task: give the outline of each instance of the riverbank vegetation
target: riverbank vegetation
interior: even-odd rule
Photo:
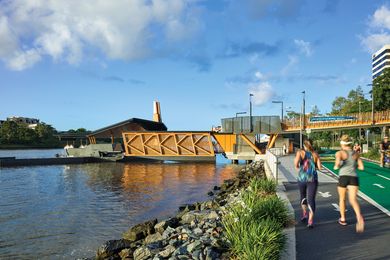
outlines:
[[[235,202],[228,208],[227,212],[223,217],[222,223],[225,229],[225,234],[231,245],[231,250],[234,256],[238,259],[279,259],[282,250],[285,242],[285,238],[282,231],[289,223],[288,211],[285,204],[276,194],[276,184],[274,181],[258,178],[254,178],[250,183],[247,189],[242,192]]]
[[[57,132],[53,127],[49,125],[44,123],[40,123],[36,125],[34,129],[29,128],[27,124],[12,122],[14,121],[6,121],[1,124],[0,129],[0,148],[5,149],[12,149],[35,148],[54,148],[61,147],[59,140],[53,135]]]

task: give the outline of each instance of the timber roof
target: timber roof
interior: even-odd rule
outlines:
[[[102,138],[109,138],[113,136],[115,138],[122,138],[122,132],[133,131],[167,131],[167,128],[164,123],[157,122],[138,118],[132,118],[127,120],[96,130],[87,135],[89,137]]]

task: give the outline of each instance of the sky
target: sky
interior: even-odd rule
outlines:
[[[284,110],[299,111],[302,101],[302,90],[306,92],[306,112],[316,105],[322,113],[330,112],[332,101],[338,96],[346,96],[351,89],[361,86],[366,93],[370,90],[371,76],[371,55],[390,41],[390,1],[354,0],[209,0],[28,0],[0,0],[0,120],[12,116],[35,117],[59,130],[83,128],[94,130],[131,118],[152,119],[154,99],[161,103],[162,118],[169,130],[210,130],[212,126],[220,125],[220,118],[234,117],[237,112],[249,112],[250,93],[254,115],[280,115],[282,106],[271,101],[283,101]]]

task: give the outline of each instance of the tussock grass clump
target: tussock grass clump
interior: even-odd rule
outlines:
[[[261,199],[256,208],[254,208],[252,212],[253,218],[258,219],[270,219],[277,222],[278,223],[284,227],[286,227],[289,221],[288,210],[285,204],[280,198],[275,195],[264,198],[262,199]]]
[[[276,192],[277,183],[274,181],[261,178],[255,178],[250,182],[249,186],[255,194],[256,193],[265,194],[265,195],[277,193]]]
[[[239,259],[278,259],[284,245],[285,239],[282,231],[289,221],[288,212],[287,208],[284,202],[276,196],[276,183],[272,181],[255,178],[251,182],[246,190],[242,192],[234,204],[229,207],[222,220],[225,230],[225,235],[230,243],[232,253]]]

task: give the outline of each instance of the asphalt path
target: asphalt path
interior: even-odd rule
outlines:
[[[361,209],[365,219],[365,232],[360,234],[356,233],[355,225],[356,223],[355,215],[351,206],[347,203],[347,210],[346,215],[348,226],[342,226],[337,223],[339,217],[338,206],[337,184],[334,182],[320,182],[316,199],[317,206],[313,229],[308,229],[305,224],[300,222],[301,212],[299,193],[298,187],[296,182],[284,182],[287,195],[295,211],[296,227],[296,247],[297,259],[313,259],[317,260],[322,259],[390,259],[390,217],[385,214],[367,202],[359,198]]]

